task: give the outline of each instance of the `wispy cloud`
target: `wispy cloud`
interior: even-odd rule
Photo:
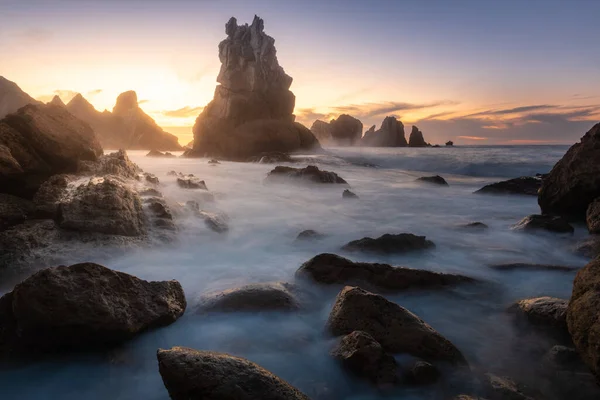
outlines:
[[[42,28],[36,27],[32,27],[34,28],[29,28],[16,32],[12,36],[18,44],[34,44],[41,43],[45,42],[49,40],[53,37],[53,32],[49,30]]]
[[[195,117],[202,111],[204,107],[191,107],[187,106],[182,108],[174,110],[166,110],[161,112],[161,114],[167,117],[174,118],[186,118]]]
[[[87,96],[94,96],[99,94],[102,93],[103,90],[101,89],[97,89],[87,92]]]
[[[479,141],[488,140],[488,137],[470,136],[456,136],[459,138],[469,140],[474,140]]]
[[[454,106],[460,103],[454,101],[446,100],[423,104],[392,101],[376,103],[355,104],[343,106],[332,107],[331,110],[333,114],[349,114],[359,119],[367,119],[387,115],[396,114],[403,111],[411,111],[442,106]]]

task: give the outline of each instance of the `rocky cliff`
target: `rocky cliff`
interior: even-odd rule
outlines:
[[[417,126],[413,126],[412,129],[409,139],[409,144],[408,142],[409,147],[424,147],[428,146],[427,142],[425,142],[423,135],[423,133],[419,130]]]
[[[361,121],[347,114],[342,114],[337,119],[333,119],[328,123],[320,120],[316,120],[311,127],[311,132],[316,136],[320,143],[336,146],[351,146],[355,144],[361,139],[362,135],[363,125]]]
[[[406,147],[408,144],[405,137],[404,126],[401,121],[398,121],[394,116],[388,116],[383,121],[379,130],[375,131],[373,127],[367,131],[360,141],[360,145],[371,147]]]
[[[28,104],[40,104],[40,102],[32,98],[28,94],[21,90],[17,84],[1,76],[0,77],[0,119],[11,113],[15,112],[20,108]]]

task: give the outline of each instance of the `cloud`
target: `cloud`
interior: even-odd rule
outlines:
[[[166,110],[161,112],[161,114],[167,117],[174,118],[185,118],[196,117],[202,111],[204,107],[191,107],[187,106],[182,108],[174,110]]]
[[[97,90],[94,90],[87,92],[87,96],[94,96],[99,94],[104,90],[100,89],[95,89]]]
[[[481,111],[479,112],[466,115],[466,117],[489,116],[497,116],[520,113],[538,110],[557,108],[559,106],[553,105],[549,105],[533,105],[523,106],[506,109]]]
[[[386,102],[357,104],[333,107],[330,109],[333,114],[349,114],[359,119],[367,119],[385,115],[391,115],[403,111],[409,111],[444,106],[451,106],[459,104],[458,102],[446,100],[423,104],[419,104],[403,102],[390,101]]]
[[[41,28],[36,27],[34,28],[28,28],[14,33],[12,36],[18,44],[33,44],[42,43],[46,42],[51,39],[53,35],[52,31]]]
[[[470,140],[478,140],[476,141],[488,140],[488,138],[487,137],[469,136],[458,136],[458,138]]]
[[[147,99],[141,99],[143,100],[138,100],[138,105],[143,104],[149,102],[149,100]]]

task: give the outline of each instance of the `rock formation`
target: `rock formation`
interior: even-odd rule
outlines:
[[[372,128],[366,132],[360,142],[360,145],[371,147],[404,147],[408,146],[405,136],[404,127],[401,121],[398,121],[395,117],[389,116],[384,119],[379,130],[376,131]]]
[[[297,182],[333,184],[348,184],[345,180],[333,172],[320,170],[316,166],[310,165],[304,168],[296,168],[284,166],[278,166],[268,173],[265,182],[274,183]]]
[[[600,197],[595,200],[589,205],[587,210],[586,217],[586,221],[589,232],[593,234],[600,234]]]
[[[47,103],[49,104],[64,107],[66,107],[65,103],[62,100],[58,95],[55,95],[50,102]]]
[[[251,157],[270,152],[291,152],[301,150],[311,150],[320,146],[318,141],[308,128],[294,121],[295,96],[289,89],[293,79],[286,74],[278,62],[273,38],[264,33],[264,21],[256,16],[251,25],[237,25],[237,20],[232,17],[225,26],[227,38],[219,44],[219,58],[222,64],[217,80],[220,84],[216,88],[213,100],[205,107],[197,119],[193,129],[194,135],[194,147],[192,151],[187,152],[187,156],[204,156],[245,161]]]
[[[521,230],[531,232],[544,230],[549,232],[560,233],[574,233],[574,229],[565,218],[559,216],[541,215],[534,214],[526,217],[513,226],[513,230]]]
[[[204,313],[207,312],[225,312],[282,310],[296,310],[300,308],[300,302],[296,294],[297,289],[294,285],[284,282],[270,282],[266,283],[250,284],[239,287],[218,292],[205,294],[200,298],[199,311]]]
[[[425,141],[423,135],[423,133],[419,130],[417,126],[413,126],[410,135],[408,145],[410,147],[427,147],[428,145]]]
[[[584,220],[589,203],[600,197],[600,148],[600,122],[593,127],[585,134],[579,143],[574,144],[554,167],[544,180],[539,193],[538,202],[543,214],[556,214]]]
[[[521,177],[499,182],[498,182],[487,185],[473,193],[486,194],[511,194],[524,195],[537,196],[539,190],[542,185],[542,180],[536,177]]]
[[[331,144],[332,141],[331,128],[330,124],[327,122],[319,120],[315,120],[310,129],[314,136],[318,139],[321,144]]]
[[[0,77],[0,118],[2,118],[9,114],[13,113],[22,107],[28,104],[41,104],[40,102],[32,98],[28,94],[21,90],[17,84],[1,76]]]
[[[399,254],[414,251],[429,249],[435,247],[435,244],[424,236],[419,236],[408,233],[402,233],[400,234],[385,234],[377,238],[365,237],[361,239],[352,241],[343,246],[342,249],[348,251],[355,251],[388,254]]]
[[[453,141],[447,141],[445,144],[445,146],[452,146],[454,145]]]
[[[361,121],[349,115],[343,114],[336,119],[330,121],[331,134],[334,145],[353,145],[359,141],[362,137],[363,125]]]

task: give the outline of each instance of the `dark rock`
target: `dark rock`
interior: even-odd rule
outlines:
[[[365,332],[359,331],[354,331],[342,338],[330,354],[341,362],[343,366],[357,376],[367,379],[378,385],[393,384],[398,381],[398,368],[394,357],[384,351],[382,347],[372,336]]]
[[[542,271],[558,271],[569,272],[574,271],[580,268],[576,266],[552,265],[545,264],[523,263],[507,263],[505,264],[495,264],[489,265],[490,268],[504,271],[519,270]]]
[[[313,230],[305,230],[301,232],[300,232],[296,238],[297,242],[299,240],[316,240],[324,238],[326,235],[323,234]]]
[[[401,121],[398,121],[395,117],[389,116],[384,119],[379,130],[375,131],[371,129],[365,133],[360,143],[362,146],[377,147],[404,147],[408,146],[405,136],[404,127]]]
[[[483,383],[485,396],[491,400],[533,400],[532,398],[522,393],[518,385],[510,379],[505,377],[500,377],[489,373],[484,375],[484,379]]]
[[[225,215],[221,214],[212,213],[204,211],[199,211],[197,215],[204,219],[206,225],[212,230],[218,233],[225,233],[230,229],[227,222],[227,218]]]
[[[417,126],[413,126],[410,134],[409,139],[408,146],[411,147],[424,147],[428,146],[427,142],[425,142],[423,135],[423,133],[419,130]]]
[[[531,231],[543,230],[556,233],[574,233],[574,228],[563,218],[558,216],[540,215],[531,215],[526,217],[512,227],[516,230]]]
[[[139,179],[139,173],[142,172],[138,166],[130,160],[127,154],[123,149],[109,154],[101,156],[96,162],[88,162],[84,161],[80,163],[80,173],[102,177],[106,175],[112,175],[126,179]]]
[[[11,328],[0,341],[7,352],[57,350],[94,349],[100,346],[118,344],[146,330],[171,324],[183,314],[186,307],[186,300],[180,284],[176,281],[148,282],[127,274],[111,270],[93,262],[45,269],[36,273],[19,284],[0,301],[10,305],[8,313],[0,313],[0,325]]]
[[[386,254],[399,253],[404,253],[412,251],[429,249],[435,247],[434,243],[426,239],[426,236],[418,236],[408,233],[403,233],[399,234],[385,234],[378,238],[365,237],[361,239],[350,242],[341,248],[344,250],[349,251],[356,251],[382,253]]]
[[[152,184],[159,184],[159,179],[153,174],[148,173],[144,173],[145,179],[148,182]]]
[[[34,214],[34,204],[30,201],[17,197],[0,193],[0,231],[4,231],[12,226],[23,222]]]
[[[600,256],[600,235],[595,235],[588,238],[576,246],[575,250],[577,253],[589,258],[595,258]]]
[[[275,152],[269,153],[264,153],[250,159],[250,161],[255,162],[262,164],[270,164],[275,163],[286,162],[290,163],[294,161],[289,154],[285,153]]]
[[[34,261],[38,264],[43,266],[48,265],[50,254],[44,253],[40,255],[36,252],[46,248],[58,240],[58,232],[54,221],[45,219],[47,220],[31,220],[14,226],[4,231],[0,231],[0,266],[0,270],[7,267],[15,268],[17,266],[30,266]],[[58,251],[64,251],[63,248]]]
[[[343,191],[342,197],[344,198],[357,199],[360,197],[354,193],[347,189]]]
[[[450,286],[465,283],[475,283],[475,279],[459,275],[439,273],[430,271],[391,266],[386,264],[355,262],[333,254],[324,253],[316,256],[303,264],[295,274],[299,277],[307,277],[317,282],[327,284],[357,284],[366,283],[379,289],[396,290]]]
[[[0,77],[0,119],[7,115],[15,112],[28,104],[40,104],[40,102],[34,99],[26,93],[15,83],[1,76]]]
[[[93,232],[112,235],[137,236],[145,234],[145,220],[141,201],[138,194],[116,178],[106,177],[108,178],[93,178],[86,184],[82,184],[73,192],[72,197],[61,202],[59,206],[57,220],[60,227],[64,229],[85,232]]]
[[[173,170],[172,170],[168,172],[167,171],[167,176],[178,176],[182,174],[180,173],[179,173]]]
[[[0,123],[0,188],[1,192],[15,195],[21,197],[32,198],[43,182],[53,175],[63,173],[76,173],[79,169],[80,161],[85,160],[95,161],[102,153],[102,149],[92,129],[85,123],[76,118],[62,107],[47,105],[28,105],[20,109],[16,113],[7,115]]]
[[[42,184],[34,196],[33,200],[36,210],[36,216],[40,218],[49,218],[56,219],[60,202],[64,199],[69,182],[73,179],[68,175],[60,174],[62,175],[54,175]]]
[[[168,158],[172,158],[176,157],[176,156],[168,152],[163,153],[163,152],[156,150],[152,149],[148,154],[147,152],[146,157]]]
[[[285,311],[296,310],[300,308],[300,302],[295,293],[297,290],[294,285],[283,282],[250,284],[224,291],[206,294],[201,297],[199,307],[199,311],[204,313],[206,312],[271,311],[276,310]]]
[[[416,385],[427,385],[435,383],[439,379],[441,375],[440,371],[433,365],[427,362],[423,361],[416,361],[405,374],[405,378],[408,383]]]
[[[435,176],[421,177],[417,179],[417,181],[429,183],[438,185],[447,186],[448,186],[448,184],[444,178],[438,175]]]
[[[338,295],[329,317],[327,324],[328,329],[334,336],[345,335],[357,330],[369,333],[374,339],[380,343],[384,350],[394,353],[407,353],[428,360],[436,360],[445,361],[455,364],[466,365],[466,361],[460,351],[450,342],[417,316],[406,309],[387,300],[383,297],[363,290],[357,287],[346,286]]]
[[[481,222],[471,222],[473,223],[468,223],[462,226],[465,228],[479,231],[480,230],[484,230],[489,228],[488,225],[485,224]]]
[[[548,297],[535,298],[519,300],[516,303],[509,307],[508,311],[515,314],[521,320],[525,320],[534,326],[543,330],[544,332],[557,337],[568,337],[568,333],[566,317],[568,301],[563,299]]]
[[[451,141],[449,141],[444,144],[447,146],[452,146],[455,144]]]
[[[212,165],[216,165],[221,164],[218,160],[214,159],[212,159],[208,161],[208,164]]]
[[[160,218],[172,220],[173,218],[171,213],[166,204],[162,199],[158,198],[150,198],[145,201],[149,209],[156,218]]]
[[[139,192],[139,195],[145,197],[161,197],[163,196],[161,192],[153,188],[147,188]]]
[[[197,189],[208,190],[204,180],[199,180],[198,178],[192,177],[188,177],[190,178],[177,178],[177,183],[181,188],[188,189]]]
[[[310,129],[314,136],[318,139],[321,144],[325,144],[330,145],[333,141],[331,133],[331,125],[327,122],[319,120],[315,120],[315,122],[311,125]]]
[[[357,143],[361,139],[363,130],[363,125],[361,121],[347,114],[342,114],[336,119],[330,120],[330,131],[331,139],[330,144],[347,146],[351,146]]]
[[[568,306],[567,317],[568,329],[570,333],[574,344],[586,365],[591,369],[598,379],[600,379],[600,318],[597,317],[600,315],[600,259],[595,259],[589,263],[577,273],[574,282],[572,295]]]
[[[593,234],[600,234],[600,198],[598,198],[588,206],[586,217],[586,221],[589,232]]]
[[[597,161],[600,157],[600,123],[596,123],[583,137],[579,143],[574,144],[554,167],[544,181],[538,197],[538,202],[543,214],[553,214],[584,219],[589,205],[596,199],[600,197],[600,165]]]
[[[309,398],[286,382],[256,364],[245,359],[232,356],[227,354],[205,351],[199,351],[182,347],[174,347],[169,350],[158,349],[157,355],[160,374],[172,400],[222,400],[226,399],[245,400],[309,400]]]
[[[508,180],[487,185],[475,192],[481,194],[511,194],[524,195],[537,196],[540,188],[542,184],[542,180],[534,177],[521,177]]]
[[[265,181],[268,182],[275,182],[299,180],[307,182],[316,183],[343,184],[347,184],[347,182],[336,174],[337,173],[320,170],[315,166],[310,165],[305,168],[295,168],[284,166],[278,166],[269,172]]]

